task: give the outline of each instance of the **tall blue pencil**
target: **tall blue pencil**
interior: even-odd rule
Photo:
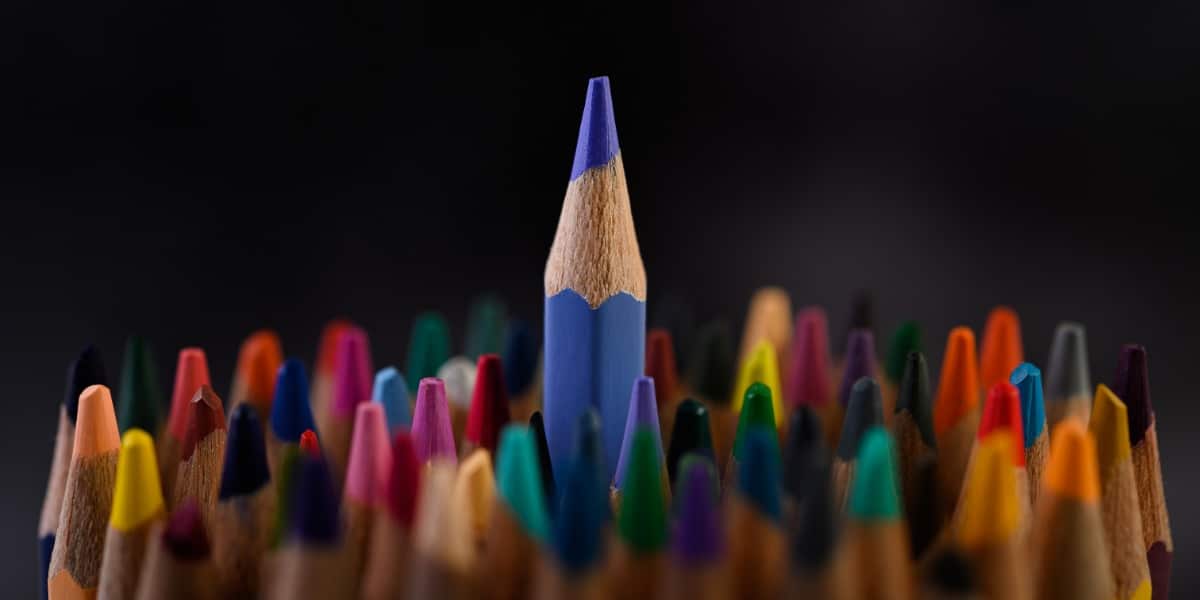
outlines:
[[[581,414],[593,406],[601,416],[607,480],[611,480],[619,455],[632,385],[644,369],[646,279],[634,228],[607,77],[590,79],[571,176],[545,273],[544,414],[546,431],[554,472],[565,472]]]

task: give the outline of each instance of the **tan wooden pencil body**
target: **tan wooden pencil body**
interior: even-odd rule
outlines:
[[[261,562],[270,545],[277,493],[271,482],[262,427],[259,423],[258,410],[247,402],[234,409],[229,426],[224,464],[212,525],[214,547],[213,554],[219,588],[225,597],[257,597],[262,580]]]
[[[50,559],[61,514],[67,478],[72,458],[75,427],[68,417],[66,406],[60,406],[58,424],[47,487],[38,524],[38,534],[41,556],[41,569],[48,569]],[[43,589],[47,582],[42,582]]]
[[[1005,430],[997,430],[979,441],[976,446],[976,455],[969,470],[962,503],[956,516],[957,542],[973,565],[982,597],[1000,600],[1028,600],[1032,593],[1028,566],[1024,559],[1026,543],[1021,528],[1021,506],[1027,498],[1025,490],[1019,489],[1015,472],[1010,458],[1019,448]]]
[[[212,514],[216,504],[227,437],[225,418],[221,400],[209,386],[204,385],[195,394],[189,406],[187,432],[181,449],[174,491],[174,506],[178,506],[183,500],[190,497],[195,498],[203,520],[211,533]]]
[[[421,491],[423,466],[418,463],[410,432],[402,431],[396,435],[392,445],[391,471],[387,478],[385,494],[385,505],[374,520],[362,583],[363,597],[372,600],[395,600],[407,597],[410,565],[414,562],[414,552],[412,546],[412,533],[418,495]]]
[[[124,434],[118,461],[116,486],[101,566],[98,597],[102,600],[121,600],[134,598],[152,531],[160,524],[165,516],[165,505],[163,500],[153,439],[144,431],[134,428]]]
[[[472,575],[474,555],[469,527],[461,517],[462,512],[452,502],[456,467],[453,462],[435,459],[424,472],[413,537],[413,560],[408,572],[408,598],[443,598],[452,600],[477,598]]]
[[[194,499],[188,499],[174,511],[165,527],[157,524],[151,532],[146,561],[138,585],[137,600],[159,600],[168,598],[174,600],[211,600],[219,598],[211,560],[211,549]]]
[[[106,528],[111,510],[120,442],[112,399],[108,388],[102,385],[94,385],[85,389],[80,396],[72,454],[54,548],[50,559],[47,590],[50,599],[64,600],[94,598],[97,592]]]

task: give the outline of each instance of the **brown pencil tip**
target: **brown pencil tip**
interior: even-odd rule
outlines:
[[[86,458],[118,450],[120,446],[120,438],[111,394],[108,387],[97,384],[85,388],[80,396],[73,450],[73,458]]]
[[[203,385],[192,398],[188,408],[188,420],[181,458],[186,461],[190,458],[197,444],[213,431],[218,429],[222,430],[226,429],[225,417],[221,400],[209,385]]]

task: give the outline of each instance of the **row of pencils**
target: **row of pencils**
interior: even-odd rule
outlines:
[[[446,320],[432,313],[416,318],[405,367],[375,370],[366,331],[347,320],[325,326],[311,378],[300,360],[286,359],[276,334],[258,331],[243,343],[227,400],[214,391],[203,349],[180,351],[168,415],[162,420],[152,352],[138,339],[128,343],[114,402],[98,351],[90,347],[71,365],[39,535],[44,579],[49,598],[606,598],[1062,599],[1167,598],[1172,553],[1144,347],[1122,347],[1112,385],[1092,385],[1083,326],[1063,323],[1055,333],[1044,386],[1040,369],[1025,360],[1017,314],[1004,306],[989,314],[979,348],[969,327],[951,329],[935,388],[915,322],[898,327],[880,364],[867,303],[859,303],[841,355],[831,353],[825,312],[813,306],[794,312],[787,292],[767,287],[752,296],[740,346],[719,322],[693,332],[683,307],[665,302],[664,327],[646,330],[647,279],[638,248],[608,79],[590,79],[572,170],[544,277],[545,304],[541,345],[527,327],[507,325],[502,302],[487,297],[470,311],[463,356],[452,358]]]
[[[445,320],[431,313],[417,319],[407,365],[415,387],[394,366],[374,371],[366,332],[345,320],[326,326],[311,382],[300,360],[285,359],[276,334],[256,331],[242,345],[228,406],[213,390],[203,349],[180,351],[168,417],[160,419],[157,374],[149,347],[137,338],[127,344],[115,403],[98,349],[89,346],[71,363],[40,534],[48,594],[55,598],[275,597],[280,598],[572,597],[753,598],[1166,598],[1170,545],[1144,348],[1122,348],[1114,384],[1092,387],[1083,328],[1067,322],[1056,330],[1045,389],[1039,368],[1023,360],[1019,321],[1011,308],[990,313],[979,360],[973,332],[963,326],[950,331],[937,388],[932,384],[916,322],[898,326],[881,363],[870,328],[851,329],[843,357],[831,355],[824,311],[806,307],[793,318],[787,294],[770,287],[753,296],[740,351],[726,325],[677,332],[694,342],[682,371],[670,329],[649,331],[645,373],[633,384],[616,474],[607,479],[599,415],[585,412],[566,470],[552,468],[540,408],[537,348],[526,327],[502,325],[503,305],[490,297],[477,304],[471,329],[488,328],[477,358],[452,357]]]

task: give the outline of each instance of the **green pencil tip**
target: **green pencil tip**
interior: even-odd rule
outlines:
[[[478,297],[473,301],[469,310],[465,343],[466,355],[475,361],[481,354],[499,354],[503,351],[504,333],[506,324],[507,310],[503,301],[497,294],[487,293]]]
[[[618,534],[635,553],[646,554],[657,552],[663,548],[667,541],[667,521],[655,432],[647,428],[641,428],[635,433],[631,451],[632,457],[626,475],[618,517]]]
[[[530,536],[537,540],[544,542],[548,539],[550,527],[542,484],[536,443],[530,428],[523,425],[509,425],[503,430],[498,450],[497,483],[498,493]]]
[[[743,404],[739,418],[734,444],[733,457],[739,459],[743,456],[745,439],[750,428],[757,426],[776,431],[776,422],[773,407],[772,393],[769,387],[760,382],[755,382],[747,388],[743,398]],[[777,435],[774,442],[778,444]]]
[[[848,504],[848,511],[851,517],[860,521],[890,521],[900,518],[901,508],[898,491],[894,444],[890,434],[883,426],[874,426],[866,432],[861,443]]]
[[[908,353],[921,350],[922,340],[920,325],[914,321],[905,321],[898,326],[891,338],[886,359],[885,372],[890,381],[899,382],[904,374]]]
[[[300,463],[300,452],[298,446],[292,444],[288,444],[283,447],[283,455],[280,461],[279,473],[275,475],[276,482],[277,504],[270,545],[273,548],[278,548],[285,540],[286,534],[290,529],[292,517],[292,501],[298,467]]]
[[[416,396],[421,378],[436,377],[438,370],[450,357],[450,338],[448,323],[441,314],[435,311],[428,311],[417,316],[414,322],[409,345],[405,372],[409,389],[410,396]]]
[[[141,429],[153,436],[157,435],[161,422],[160,406],[162,402],[157,370],[149,344],[139,337],[129,337],[125,347],[117,405],[119,428],[122,433],[133,428]]]

